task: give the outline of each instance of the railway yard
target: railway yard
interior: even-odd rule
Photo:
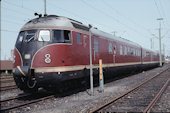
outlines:
[[[68,90],[63,93],[56,93],[50,92],[40,89],[38,93],[32,94],[28,94],[24,93],[16,87],[15,83],[14,83],[12,75],[1,75],[1,112],[38,112],[42,113],[51,112],[71,112],[75,113],[80,112],[111,112],[149,112],[147,111],[154,112],[170,112],[170,87],[169,83],[170,79],[170,64],[166,64],[162,67],[160,67],[137,74],[122,78],[111,82],[104,85],[105,88],[103,93],[99,92],[99,88],[97,87],[94,88],[94,95],[90,97],[90,89],[84,88],[82,85],[80,88]]]

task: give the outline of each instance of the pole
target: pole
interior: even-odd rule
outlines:
[[[0,45],[1,43],[1,0],[0,1]],[[0,47],[0,54],[1,52],[1,45]],[[1,57],[0,55],[0,59],[1,61]]]
[[[165,57],[165,44],[163,44],[163,53],[164,57],[163,60]]]
[[[152,46],[153,42],[152,44],[152,38],[150,39],[151,43],[151,51],[153,47]]]
[[[161,28],[159,28],[159,47],[160,51],[159,49],[160,53],[159,52],[160,59],[160,66],[162,66],[162,56],[161,43]]]
[[[111,32],[115,35],[113,36],[117,36],[114,34],[118,33],[115,31]]]
[[[89,54],[90,60],[90,81],[91,95],[95,94],[93,92],[93,75],[92,62],[92,50],[91,37],[91,29],[92,27],[89,23],[89,48],[90,56]]]
[[[163,18],[157,18],[159,19],[156,19],[160,21],[159,25],[160,23],[159,34],[159,56],[160,62],[160,66],[162,66],[162,55],[161,42],[161,20],[163,20]]]
[[[150,39],[151,43],[151,51],[152,49],[152,38]],[[152,60],[152,52],[151,54],[151,62]]]
[[[46,0],[44,0],[44,15],[48,15],[46,13]]]

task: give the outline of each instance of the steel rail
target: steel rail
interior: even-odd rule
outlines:
[[[157,94],[152,100],[149,104],[145,109],[143,112],[144,113],[150,113],[150,111],[156,102],[161,96],[167,87],[170,80],[170,78],[169,78],[160,90]]]
[[[12,97],[2,100],[0,100],[1,105],[2,103],[3,102],[4,102],[12,100],[21,98],[26,97],[31,95],[29,94],[18,94],[19,96]]]
[[[0,82],[3,83],[12,83],[13,82],[14,84],[14,80],[10,79],[6,80],[1,80]]]
[[[13,86],[8,86],[0,87],[0,91],[4,91],[13,89],[17,89],[17,86],[15,85],[11,85]]]
[[[8,79],[12,79],[13,77],[14,76],[9,76],[7,77],[0,77],[0,80]]]
[[[49,95],[51,96],[48,96],[34,100],[22,103],[11,106],[9,106],[5,108],[1,108],[0,111],[1,112],[7,111],[13,109],[17,108],[30,104],[34,103],[48,99],[54,97],[54,95]]]
[[[100,110],[113,103],[114,102],[115,102],[128,94],[136,90],[143,85],[147,83],[156,77],[169,69],[170,69],[170,68],[168,68],[164,70],[159,73],[155,74],[154,76],[140,84],[134,88],[123,94],[117,97],[102,105],[98,107],[91,111],[90,112],[90,113],[94,113]]]

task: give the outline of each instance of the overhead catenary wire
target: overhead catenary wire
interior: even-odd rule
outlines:
[[[23,7],[23,5],[21,6],[17,4],[12,3],[5,0],[3,0],[4,3],[17,7],[27,10],[34,12],[38,12],[34,10],[26,7]]]
[[[98,25],[100,26],[104,26],[108,28],[112,28],[113,29],[112,27],[114,27],[109,25],[103,24],[99,23],[101,24],[97,23],[96,22],[96,21],[92,19],[87,18],[81,15],[76,14],[76,13],[69,10],[67,10],[57,6],[58,10],[59,9],[74,16],[80,18],[85,21],[88,21],[86,20],[93,22],[94,22]],[[52,7],[56,7],[54,4],[48,2],[48,5],[49,3]]]
[[[160,8],[162,12],[162,14],[164,17],[164,21],[163,20],[164,26],[165,24],[168,28],[169,26],[168,25],[166,13],[165,14],[164,8],[162,4],[161,0],[159,0]],[[165,20],[166,24],[164,23]]]
[[[24,25],[24,22],[23,24],[21,23],[11,21],[6,19],[4,20],[2,19],[1,21],[8,23],[19,25]]]
[[[113,11],[113,10],[119,15],[124,18],[126,18],[126,20],[127,20],[136,26],[138,26],[139,29],[140,27],[143,31],[143,29],[150,34],[153,34],[149,31],[150,30],[146,28],[142,25],[136,22],[122,13],[115,8],[112,7],[107,1],[108,0],[102,0],[102,2],[103,4],[111,9],[113,9],[109,11]]]
[[[160,17],[162,17],[162,16],[157,3],[156,0],[154,0],[155,5],[157,9],[157,11]]]
[[[149,37],[147,36],[146,36],[135,29],[127,25],[122,22],[121,22],[117,19],[115,18],[111,15],[107,13],[102,10],[99,9],[88,3],[84,0],[80,0],[89,7],[90,7],[95,10],[99,13],[100,13],[108,17],[109,17],[116,22],[121,25],[126,27],[132,31],[138,34],[140,34],[144,36],[145,37]]]
[[[27,16],[33,16],[33,15],[22,12],[17,10],[12,10],[14,9],[7,8],[3,6],[1,7],[4,9],[6,9],[6,11],[9,11],[21,16],[21,14]]]
[[[1,31],[9,32],[18,33],[19,31],[8,30],[6,29],[1,29]]]
[[[163,16],[160,10],[156,1],[157,0],[154,0],[155,5],[158,13],[161,18],[163,17]],[[165,26],[166,26],[164,22],[164,21],[162,21],[165,28]],[[164,19],[165,20],[165,16]]]

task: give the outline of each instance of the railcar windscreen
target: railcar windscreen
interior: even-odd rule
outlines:
[[[26,36],[25,39],[27,42],[32,41],[33,38],[34,40],[35,36],[37,30],[27,30],[29,31],[24,31],[26,32]]]
[[[38,41],[50,41],[50,31],[48,30],[40,30],[39,34]]]
[[[23,31],[21,31],[18,36],[17,42],[22,42],[24,37],[25,32]]]

